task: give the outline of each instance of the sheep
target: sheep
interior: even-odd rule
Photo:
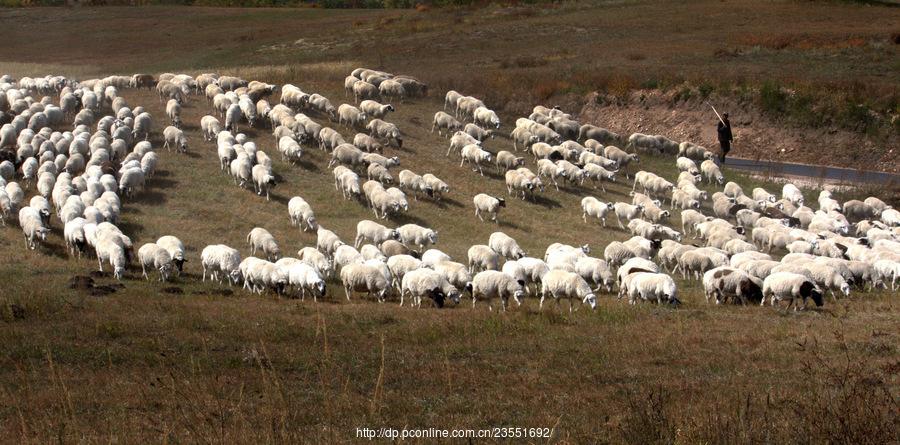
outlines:
[[[701,163],[701,171],[703,175],[707,180],[710,184],[714,181],[720,184],[724,184],[725,180],[724,176],[718,166],[714,161],[710,160],[706,160]]]
[[[431,127],[431,133],[434,133],[435,129],[437,129],[439,136],[443,136],[442,130],[446,130],[446,136],[449,136],[454,133],[463,129],[462,123],[449,114],[443,111],[439,111],[434,114],[432,129]]]
[[[247,237],[247,242],[251,248],[251,255],[256,255],[257,250],[261,250],[269,261],[276,261],[280,256],[280,249],[273,236],[265,228],[256,227],[250,231]]]
[[[484,107],[484,103],[480,100],[471,96],[464,96],[457,99],[456,106],[456,116],[458,117],[462,116],[468,118],[472,118],[476,110],[481,107]]]
[[[181,117],[181,106],[179,102],[175,99],[170,99],[166,105],[165,111],[167,116],[175,127],[181,128],[182,124]]]
[[[379,188],[366,195],[369,202],[376,217],[382,219],[387,219],[387,215],[397,213],[403,210],[403,203],[390,193],[382,188],[380,188],[380,183],[374,182],[379,185]],[[369,181],[370,183],[375,181]],[[379,212],[381,213],[379,217]]]
[[[887,209],[893,208],[887,204],[879,198],[870,196],[866,198],[863,202],[868,205],[872,207],[880,213]]]
[[[721,266],[710,270],[705,273],[702,281],[704,286],[707,303],[712,296],[717,304],[727,301],[728,298],[735,298],[745,305],[749,299],[753,301],[762,300],[762,291],[763,281],[741,270],[726,266]]]
[[[451,152],[460,152],[465,146],[472,145],[479,145],[482,143],[466,133],[460,131],[456,131],[450,139],[449,147],[446,154],[448,158]]]
[[[788,183],[783,186],[782,193],[782,198],[790,202],[796,206],[802,206],[804,202],[804,198],[801,191],[792,183]]]
[[[270,190],[276,186],[276,180],[272,173],[271,169],[265,165],[261,164],[257,164],[252,167],[251,174],[257,195],[261,196],[265,193],[266,200],[270,201]]]
[[[486,245],[473,245],[468,250],[467,255],[469,272],[473,274],[485,270],[500,270],[501,264],[501,255],[490,247]]]
[[[81,257],[85,249],[87,241],[85,236],[84,227],[87,222],[84,218],[78,217],[66,222],[64,228],[64,239],[70,255]]]
[[[459,98],[463,97],[461,94],[454,90],[450,90],[446,93],[445,98],[444,105],[443,109],[446,110],[449,106],[455,109]]]
[[[596,308],[596,298],[586,280],[576,273],[560,270],[551,270],[542,278],[541,293],[541,297],[539,309],[542,309],[544,300],[548,297],[552,297],[556,300],[558,305],[561,298],[568,298],[570,312],[574,311],[574,306],[573,299],[581,300],[583,304],[588,304],[592,310]]]
[[[495,112],[483,106],[476,108],[472,114],[474,123],[482,127],[487,127],[500,128],[500,122],[499,118]]]
[[[142,269],[142,276],[149,281],[150,279],[147,270],[148,266],[159,271],[160,276],[159,281],[163,282],[167,280],[169,275],[173,268],[173,260],[171,256],[166,250],[154,243],[147,243],[140,248],[138,254]]]
[[[155,244],[163,249],[168,253],[175,268],[175,272],[180,275],[183,271],[184,263],[188,261],[185,258],[185,249],[183,244],[177,237],[166,235],[168,236],[163,236],[158,239]]]
[[[288,205],[288,211],[292,227],[293,226],[301,228],[304,232],[310,230],[316,231],[318,227],[315,215],[310,205],[302,198],[297,195],[289,200]]]
[[[900,277],[900,261],[889,259],[881,259],[874,262],[873,268],[885,289],[887,288],[888,281],[890,281],[892,291],[897,291],[897,282]]]
[[[611,211],[615,211],[614,203],[608,202],[601,202],[596,198],[588,196],[582,199],[581,204],[583,211],[583,219],[586,224],[588,216],[598,218],[602,223],[605,228],[606,226],[606,214]]]
[[[399,236],[399,240],[404,244],[411,247],[418,247],[419,251],[424,251],[426,246],[436,243],[438,232],[415,224],[406,224],[396,229]]]
[[[337,110],[339,124],[346,125],[351,128],[357,127],[361,127],[366,124],[367,116],[365,113],[353,105],[345,104],[341,104]]]
[[[450,192],[450,189],[448,184],[434,175],[429,173],[422,175],[426,188],[430,189],[433,195],[434,199],[440,201],[443,195]]]
[[[353,83],[352,88],[355,100],[358,104],[362,99],[373,99],[378,97],[379,93],[379,88],[372,84],[365,81],[360,80]]]
[[[478,145],[474,144],[470,144],[462,148],[461,153],[461,157],[460,168],[466,163],[470,163],[473,164],[473,171],[478,171],[482,177],[483,175],[482,164],[490,163],[492,159],[492,154],[484,150]]]
[[[428,297],[432,299],[437,307],[443,307],[445,297],[449,298],[453,301],[458,304],[460,300],[460,293],[457,288],[450,283],[445,276],[438,272],[429,269],[421,268],[417,268],[404,274],[402,281],[400,306],[403,305],[404,299],[407,295],[413,298],[415,303],[416,307],[421,307],[421,301],[422,297]]]
[[[311,247],[305,247],[296,253],[298,259],[312,266],[321,276],[326,277],[331,276],[333,272],[333,265],[331,260],[327,257],[325,253],[321,252],[315,248]]]
[[[701,278],[701,274],[716,267],[727,265],[729,262],[727,254],[720,250],[709,247],[705,247],[684,252],[678,259],[678,269],[682,271],[682,276],[685,280],[690,276],[698,280]]]
[[[383,98],[388,99],[394,98],[399,100],[402,104],[404,98],[407,94],[405,89],[401,83],[392,79],[387,79],[382,81],[377,85],[379,93]]]
[[[369,153],[380,152],[384,151],[382,144],[372,137],[363,133],[357,133],[354,137],[352,144],[356,147],[361,150]]]
[[[472,306],[474,310],[476,302],[480,299],[487,300],[489,308],[492,312],[493,307],[490,301],[494,298],[499,298],[501,301],[501,310],[505,312],[510,297],[512,297],[520,307],[525,294],[524,289],[524,281],[516,279],[502,272],[493,270],[488,270],[477,273],[467,287],[472,297]]]
[[[661,305],[664,301],[676,305],[681,303],[677,296],[677,288],[673,279],[668,275],[660,273],[644,272],[637,272],[629,275],[626,279],[628,292],[630,300],[630,304],[636,304],[638,298],[649,301],[656,300]]]
[[[527,256],[526,252],[522,249],[514,239],[502,232],[495,232],[490,235],[488,245],[493,250],[505,258],[514,260]]]
[[[370,241],[375,244],[380,244],[389,239],[400,240],[401,236],[400,232],[396,229],[391,229],[387,227],[370,220],[363,220],[358,222],[357,227],[357,233],[354,245],[357,249],[365,241]]]
[[[44,221],[49,217],[49,213],[46,209],[42,210],[27,206],[20,209],[18,215],[18,221],[23,233],[27,249],[36,250],[37,241],[45,242],[47,234],[51,231],[46,226]]]
[[[811,298],[817,306],[822,306],[823,303],[821,291],[817,288],[813,281],[803,275],[790,272],[776,272],[766,277],[763,283],[763,298],[760,305],[764,305],[768,296],[771,306],[775,305],[776,300],[789,300],[788,308],[792,307],[795,299],[800,299],[803,305],[801,309],[806,309],[806,299]],[[797,306],[793,309],[797,310]]]
[[[881,219],[883,223],[890,227],[895,227],[900,226],[900,211],[892,208],[887,208],[881,212]]]
[[[332,168],[332,166],[338,163],[352,167],[362,165],[365,163],[364,158],[365,153],[354,146],[350,144],[343,143],[334,148],[331,159],[326,168]]]
[[[167,150],[174,148],[183,153],[187,152],[187,139],[182,130],[174,126],[170,126],[165,128],[163,132],[164,141],[164,146]]]
[[[394,112],[395,108],[390,104],[381,104],[373,100],[364,100],[359,104],[359,109],[368,116],[376,118],[383,118],[390,112]]]
[[[401,164],[398,156],[394,156],[389,158],[379,154],[375,153],[367,153],[363,155],[363,162],[367,164],[378,164],[382,166],[387,169],[395,167]]]
[[[850,200],[845,202],[842,207],[843,213],[847,218],[849,220],[856,221],[880,217],[881,211],[871,205],[859,200]]]
[[[592,139],[604,144],[610,144],[622,142],[620,135],[607,129],[599,127],[590,124],[586,124],[579,127],[578,138],[579,141],[586,141]]]
[[[243,113],[239,104],[235,103],[231,103],[227,108],[224,114],[225,120],[225,130],[235,132],[239,131],[238,125],[239,121],[243,118]]]
[[[344,198],[347,199],[351,199],[360,195],[359,178],[357,174],[342,166],[339,166],[334,169],[335,177],[335,187],[340,189]]]
[[[507,188],[509,194],[517,196],[521,193],[521,198],[524,200],[529,192],[533,194],[535,187],[534,183],[524,175],[515,170],[510,170],[505,173],[505,181]]]
[[[423,176],[421,176],[409,170],[402,170],[398,176],[400,189],[412,192],[416,201],[419,192],[422,192],[429,196],[434,196],[434,190],[426,182]]]
[[[372,120],[366,125],[366,129],[370,134],[371,136],[379,139],[386,140],[388,144],[402,149],[403,141],[400,130],[395,124],[386,122],[377,118]]]
[[[745,195],[740,185],[732,181],[730,181],[725,184],[723,192],[728,197],[736,199]]]
[[[104,261],[109,263],[113,270],[114,279],[120,280],[123,278],[125,270],[127,266],[127,258],[125,250],[120,241],[107,237],[97,237],[99,238],[94,246],[97,256],[100,273],[102,270],[102,265]]]
[[[493,130],[486,130],[473,123],[467,123],[462,131],[467,134],[479,141],[483,142],[485,140],[489,138],[493,138],[494,134]]]
[[[621,229],[626,229],[621,220],[629,221],[641,217],[644,211],[644,206],[641,204],[634,205],[623,202],[616,202],[613,206],[617,221]]]
[[[331,121],[336,117],[335,108],[327,98],[318,94],[311,94],[308,99],[307,103],[309,108],[317,111],[327,116]]]
[[[497,153],[495,162],[497,167],[497,171],[498,175],[502,171],[509,170],[513,170],[524,166],[525,162],[525,159],[521,157],[517,157],[512,153],[504,150]]]
[[[525,151],[530,151],[533,144],[538,142],[538,138],[527,129],[518,127],[510,133],[510,138],[513,142],[513,147],[515,151],[518,151],[518,146],[520,143]]]
[[[341,268],[340,276],[347,300],[350,301],[350,297],[353,292],[365,291],[367,296],[375,294],[379,302],[383,302],[390,289],[390,284],[385,277],[383,272],[380,267],[371,264],[357,263],[352,263],[346,265]]]
[[[474,196],[473,201],[475,209],[475,216],[477,217],[483,222],[484,220],[481,214],[486,214],[490,216],[490,220],[498,224],[499,224],[498,215],[499,209],[507,206],[504,198],[498,198],[482,193],[481,193]]]
[[[389,172],[383,165],[376,163],[370,163],[367,169],[367,175],[368,179],[372,180],[376,180],[380,182],[385,184],[389,184],[393,182],[393,176]]]
[[[229,279],[232,285],[236,284],[241,278],[239,266],[241,262],[241,255],[237,250],[222,244],[216,245],[209,245],[204,248],[201,253],[201,262],[203,270],[202,281],[205,281],[207,272],[210,272],[210,279],[221,283],[221,278],[218,273],[224,274],[227,279]]]
[[[606,260],[585,256],[577,259],[575,263],[575,272],[589,283],[593,283],[595,287],[593,291],[598,293],[602,285],[611,293],[613,284],[613,275]]]
[[[692,175],[696,175],[700,174],[700,170],[697,167],[696,163],[691,159],[687,157],[678,157],[676,160],[676,165],[679,171],[683,172],[687,172]]]

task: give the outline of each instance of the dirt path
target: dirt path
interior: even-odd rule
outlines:
[[[884,142],[877,143],[860,134],[832,128],[818,129],[790,128],[766,118],[753,106],[714,98],[718,110],[730,112],[735,138],[731,155],[742,158],[833,166],[895,173],[900,172],[900,142],[895,135]],[[635,132],[666,135],[678,141],[689,140],[718,151],[715,129],[716,117],[702,100],[683,102],[673,106],[671,95],[657,91],[640,91],[632,94],[625,105],[617,104],[615,100],[593,93],[579,114],[582,122],[595,124],[625,135]]]

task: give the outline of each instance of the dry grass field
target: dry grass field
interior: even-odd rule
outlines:
[[[359,202],[343,200],[334,188],[325,153],[306,146],[301,165],[282,163],[266,127],[245,131],[272,158],[280,181],[270,202],[236,186],[218,167],[214,144],[203,142],[197,124],[212,109],[202,97],[192,97],[183,112],[190,146],[187,155],[160,150],[160,169],[144,190],[123,204],[122,229],[139,245],[170,233],[186,242],[189,258],[185,275],[165,284],[140,280],[140,267],[131,269],[120,287],[111,277],[94,274],[94,260],[68,258],[57,219],[47,248],[27,252],[15,223],[0,230],[0,439],[9,443],[85,442],[166,443],[355,442],[357,427],[485,428],[493,426],[552,427],[557,443],[895,443],[900,440],[898,396],[900,364],[897,295],[888,291],[860,293],[799,314],[765,307],[711,306],[696,283],[678,281],[684,304],[677,309],[648,304],[631,306],[604,293],[597,309],[569,313],[565,303],[538,311],[534,297],[506,313],[488,312],[486,306],[413,309],[355,299],[348,304],[338,283],[330,281],[328,298],[315,304],[200,282],[199,252],[207,244],[225,243],[249,255],[245,235],[254,225],[269,228],[288,255],[315,242],[315,236],[290,226],[285,203],[299,194],[312,205],[321,224],[348,240],[354,238],[356,221],[373,217]],[[896,9],[829,3],[772,2],[761,4],[704,1],[691,3],[609,2],[530,8],[417,12],[293,9],[133,8],[0,10],[5,35],[0,50],[0,72],[17,76],[56,73],[83,78],[114,73],[217,71],[280,84],[289,82],[343,103],[342,78],[359,65],[415,75],[432,85],[431,97],[403,102],[389,118],[405,132],[400,167],[445,178],[453,190],[444,202],[412,201],[410,211],[391,224],[417,223],[439,230],[439,248],[460,260],[471,244],[484,243],[497,226],[474,219],[471,198],[476,193],[506,194],[502,179],[491,170],[482,177],[444,156],[447,141],[427,131],[447,87],[483,97],[503,112],[503,132],[511,130],[517,111],[540,101],[535,78],[575,83],[575,74],[595,71],[614,80],[671,72],[684,76],[771,77],[808,82],[844,82],[851,78],[888,90],[896,87],[897,62],[839,42],[845,35],[882,36],[898,22]],[[618,182],[605,193],[585,187],[550,188],[535,202],[509,199],[498,226],[538,257],[549,243],[590,244],[599,256],[608,242],[628,238],[627,232],[581,221],[580,198],[589,193],[608,200],[629,200],[630,183]],[[726,64],[713,55],[717,48],[761,43],[783,36],[788,24],[799,33],[818,30],[796,45],[831,45],[842,50],[836,58],[810,49],[810,56],[784,63],[782,52],[765,50]],[[154,93],[126,90],[127,102],[146,106],[155,117],[154,146],[159,146],[165,111]],[[672,159],[643,158],[638,167],[675,177]],[[91,275],[98,289],[71,286],[73,277]],[[761,184],[728,170],[726,176],[749,189]],[[491,151],[511,148],[510,140],[501,136],[486,143]],[[524,61],[534,50],[544,62],[530,68]],[[353,131],[329,124],[351,138]]]

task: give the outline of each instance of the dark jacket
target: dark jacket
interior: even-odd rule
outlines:
[[[718,140],[721,142],[726,141],[724,142],[729,142],[733,140],[733,137],[730,124],[730,121],[726,120],[724,124],[720,120],[717,125]]]

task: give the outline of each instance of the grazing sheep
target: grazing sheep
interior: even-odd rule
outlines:
[[[370,153],[379,152],[383,152],[384,148],[382,144],[372,137],[363,133],[357,133],[354,137],[353,141],[353,145],[362,151]]]
[[[486,194],[481,193],[476,195],[473,199],[475,210],[475,216],[478,217],[483,223],[484,219],[481,215],[482,213],[490,215],[492,221],[499,224],[497,217],[499,212],[499,208],[506,207],[505,199],[501,198],[496,198]]]
[[[339,124],[346,125],[351,128],[364,126],[366,122],[367,116],[363,111],[349,104],[341,104],[337,110]]]
[[[708,181],[710,184],[714,181],[720,184],[724,184],[725,180],[724,176],[718,166],[714,161],[710,160],[706,160],[701,163],[701,171],[703,175]]]
[[[760,305],[764,305],[768,296],[770,303],[774,307],[776,300],[789,300],[788,308],[794,305],[794,300],[799,299],[802,301],[802,309],[806,309],[806,299],[811,297],[817,306],[822,306],[823,302],[821,292],[811,280],[805,276],[790,272],[777,272],[767,276],[763,282],[763,298]],[[793,309],[797,310],[797,306]]]
[[[272,173],[271,168],[263,164],[257,164],[252,167],[251,174],[257,195],[261,196],[265,193],[266,200],[270,201],[270,190],[276,186],[276,180]]]
[[[783,186],[782,193],[782,198],[790,202],[796,206],[802,206],[804,202],[804,199],[801,191],[794,184],[788,183]]]
[[[402,83],[392,79],[385,79],[378,86],[378,90],[381,96],[386,99],[399,99],[400,103],[403,103],[403,98],[408,95]]]
[[[280,249],[272,235],[266,229],[257,227],[250,231],[247,237],[247,241],[251,248],[251,255],[256,255],[257,250],[261,250],[269,261],[276,261],[280,256]]]
[[[387,141],[388,144],[398,148],[402,148],[403,141],[401,133],[399,129],[395,124],[386,122],[377,118],[371,120],[366,126],[366,128],[372,137]]]
[[[365,153],[351,144],[343,143],[334,148],[331,159],[326,168],[331,168],[336,164],[346,165],[351,167],[363,165],[365,164],[364,157]]]
[[[289,200],[288,205],[288,212],[292,226],[300,227],[304,232],[310,230],[316,231],[318,227],[315,215],[310,205],[302,198],[297,195]]]
[[[505,174],[505,181],[507,188],[509,194],[517,196],[521,193],[521,199],[524,200],[529,193],[533,195],[535,189],[535,185],[528,177],[516,170],[508,170]]]
[[[691,159],[687,157],[680,157],[676,159],[676,165],[679,171],[683,172],[687,172],[695,176],[701,173],[697,167],[696,163]]]
[[[450,192],[450,189],[448,184],[434,175],[429,173],[422,175],[422,179],[425,181],[426,187],[431,190],[435,199],[436,200],[440,201],[443,195]]]
[[[162,282],[167,280],[170,273],[174,267],[172,258],[166,250],[154,243],[147,243],[142,246],[138,252],[139,261],[142,268],[142,276],[149,281],[150,279],[146,269],[149,267],[158,270],[160,276],[159,280]]]
[[[475,124],[484,127],[500,128],[500,122],[499,118],[495,112],[483,106],[482,107],[476,108],[473,113],[473,120]]]
[[[885,289],[887,288],[888,281],[890,281],[892,291],[897,291],[897,281],[900,280],[900,261],[889,259],[882,259],[875,262],[873,266],[876,273]]]
[[[203,269],[202,281],[204,282],[208,271],[211,279],[221,283],[222,278],[219,274],[221,273],[230,280],[232,285],[237,284],[241,278],[240,270],[241,256],[237,250],[222,244],[217,245],[209,245],[204,248],[201,253],[201,261]]]
[[[384,275],[382,268],[376,265],[361,263],[352,263],[346,265],[341,268],[340,276],[347,300],[350,301],[350,297],[353,292],[358,292],[365,291],[367,297],[374,294],[379,301],[383,301],[390,290],[390,284]]]
[[[716,304],[726,302],[728,298],[733,298],[744,304],[749,300],[755,301],[762,299],[762,291],[763,281],[741,270],[726,266],[720,266],[706,272],[703,277],[703,282],[707,303],[711,297],[714,297]]]
[[[353,83],[352,89],[354,96],[356,102],[358,103],[364,99],[376,99],[379,95],[379,88],[372,84],[365,81],[360,80]]]
[[[127,258],[125,250],[120,241],[106,237],[99,237],[94,246],[98,261],[99,270],[102,272],[102,266],[103,262],[108,262],[113,269],[114,278],[118,280],[122,280],[127,264]]]
[[[548,296],[554,298],[559,303],[561,298],[568,298],[570,312],[574,311],[574,306],[573,299],[581,300],[583,304],[588,304],[592,309],[596,309],[596,299],[588,283],[579,275],[575,273],[562,270],[551,270],[542,278],[541,294],[541,298],[539,306],[542,310],[543,302]]]
[[[204,136],[204,140],[208,141],[212,141],[217,139],[218,133],[222,131],[221,125],[218,119],[211,115],[207,115],[201,118],[201,130]]]
[[[164,129],[163,136],[165,141],[163,146],[168,150],[174,147],[178,152],[187,153],[187,139],[182,130],[174,126],[169,126]]]
[[[526,252],[522,249],[514,239],[502,232],[495,232],[490,235],[488,245],[493,250],[505,258],[515,260],[527,256]]]
[[[409,170],[402,170],[399,174],[399,186],[401,190],[410,191],[413,193],[415,201],[416,199],[417,201],[418,193],[422,192],[429,196],[434,196],[434,189],[426,183],[425,178]]]
[[[445,276],[438,272],[424,268],[418,268],[404,273],[401,286],[401,295],[400,306],[403,306],[404,297],[408,296],[413,298],[416,307],[421,307],[421,299],[425,297],[432,299],[437,307],[443,307],[445,298],[449,298],[453,301],[458,304],[460,300],[460,293],[457,288],[450,283]]]
[[[225,130],[235,132],[239,132],[238,125],[239,121],[243,118],[241,107],[236,103],[231,103],[227,108],[225,114]]]
[[[659,273],[643,272],[638,272],[630,275],[626,278],[628,282],[627,286],[630,299],[630,304],[636,304],[638,298],[648,301],[656,300],[659,305],[666,301],[672,304],[679,304],[680,302],[677,297],[677,288],[673,279],[668,275]]]
[[[434,114],[433,123],[431,130],[433,134],[436,128],[440,136],[444,136],[442,130],[446,130],[446,136],[449,136],[457,131],[461,131],[464,125],[455,118],[442,110]]]
[[[476,245],[469,247],[467,254],[469,271],[473,274],[485,270],[500,270],[501,264],[501,255],[495,251],[490,247],[486,245]]]
[[[293,264],[287,267],[287,283],[291,288],[300,290],[301,301],[305,300],[306,293],[309,292],[313,297],[315,303],[319,297],[324,297],[326,293],[326,285],[325,281],[318,270],[313,266],[302,261]]]
[[[367,178],[370,180],[376,180],[384,184],[389,184],[393,182],[393,176],[389,172],[383,165],[376,163],[370,163],[367,169]]]
[[[188,261],[185,258],[185,249],[183,243],[176,237],[167,235],[161,237],[157,240],[156,245],[166,250],[170,257],[178,275],[182,274],[184,263]]]
[[[843,213],[849,221],[859,221],[861,220],[878,218],[882,212],[873,206],[862,201],[856,200],[850,200],[845,202],[842,207]]]
[[[47,234],[51,231],[46,226],[44,221],[50,216],[48,210],[40,210],[27,206],[20,209],[18,215],[19,224],[22,230],[27,248],[32,250],[36,249],[37,241],[45,242]]]
[[[502,272],[493,270],[488,270],[477,273],[467,287],[472,296],[472,306],[474,310],[476,302],[480,299],[484,299],[488,302],[489,310],[493,310],[491,301],[494,297],[501,299],[501,310],[505,312],[510,297],[512,297],[520,307],[525,294],[524,289],[524,281],[516,279]]]

